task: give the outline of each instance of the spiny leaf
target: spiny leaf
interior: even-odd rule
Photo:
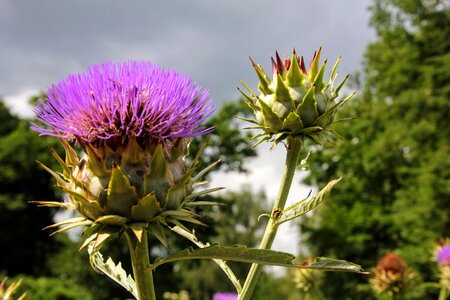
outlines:
[[[227,276],[233,284],[239,294],[242,289],[242,287],[239,281],[234,273],[223,259],[213,259],[213,260],[222,270]],[[194,232],[187,231],[180,227],[176,226],[172,227],[169,227],[170,229],[183,237],[187,239],[196,245],[200,248],[210,247],[209,246],[211,245],[208,243],[205,244],[198,240],[194,233]]]
[[[367,275],[371,273],[365,272],[362,267],[356,264],[343,260],[329,258],[323,257],[318,257],[313,259],[309,259],[305,261],[299,265],[293,267],[307,268],[307,269],[327,271],[344,272],[349,272],[363,274]]]
[[[302,200],[287,208],[283,211],[281,216],[276,222],[277,226],[283,223],[302,216],[315,208],[327,198],[336,183],[338,183],[341,179],[340,177],[339,179],[333,180],[328,183],[317,195],[311,198],[307,198]]]
[[[302,200],[287,208],[283,211],[281,216],[277,219],[275,225],[279,225],[290,220],[297,218],[305,214],[315,208],[327,198],[335,184],[337,184],[341,179],[340,177],[339,179],[333,180],[328,183],[317,195],[311,198],[307,198]]]
[[[310,269],[332,271],[336,271],[360,273],[364,273],[364,270],[358,265],[341,260],[330,259],[321,257],[308,260],[300,264],[296,264],[293,255],[288,253],[270,250],[248,248],[244,246],[221,246],[217,244],[211,246],[195,250],[191,247],[174,253],[163,259],[156,259],[154,263],[150,266],[149,271],[153,270],[163,264],[176,261],[196,259],[221,259],[227,261],[232,261],[246,263],[255,263],[269,265]]]
[[[136,284],[132,277],[126,273],[126,272],[122,267],[120,262],[116,265],[110,257],[105,263],[103,257],[99,251],[94,251],[93,247],[89,247],[88,251],[90,256],[90,261],[93,269],[100,273],[102,273],[106,275],[119,284],[127,290],[138,300]]]

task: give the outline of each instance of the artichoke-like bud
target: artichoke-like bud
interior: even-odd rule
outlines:
[[[336,113],[343,104],[353,96],[353,94],[343,99],[338,100],[339,93],[347,80],[348,76],[336,87],[334,85],[338,75],[336,71],[340,58],[336,62],[329,76],[329,81],[325,82],[325,70],[327,63],[326,59],[320,66],[321,47],[314,54],[308,69],[306,69],[303,56],[299,57],[294,50],[291,58],[281,59],[277,52],[276,59],[272,58],[272,77],[266,74],[261,65],[257,64],[250,58],[259,80],[259,95],[255,94],[246,84],[242,82],[249,92],[248,94],[240,90],[246,99],[249,107],[254,111],[255,119],[244,119],[257,125],[251,128],[265,131],[253,138],[261,138],[258,144],[265,140],[271,140],[277,143],[285,139],[289,136],[306,137],[317,143],[324,139],[329,141],[335,134],[329,127],[334,121]]]
[[[438,243],[438,246],[436,250],[435,258],[438,265],[439,271],[440,285],[441,283],[442,288],[444,288],[450,291],[450,239],[445,239]]]
[[[43,205],[56,206],[76,210],[81,216],[48,227],[66,226],[56,231],[56,233],[78,226],[87,226],[83,247],[93,242],[97,249],[115,234],[129,228],[140,238],[143,230],[147,230],[167,246],[163,226],[171,224],[182,226],[182,222],[201,224],[194,210],[196,206],[209,203],[195,201],[197,196],[217,190],[209,189],[196,192],[196,188],[207,183],[201,177],[210,167],[202,171],[197,170],[205,144],[190,164],[186,159],[191,138],[208,132],[212,129],[199,126],[213,111],[207,94],[185,76],[173,72],[165,71],[158,66],[143,62],[128,62],[121,64],[107,64],[91,66],[85,74],[72,75],[49,89],[47,99],[40,102],[35,110],[39,119],[46,127],[34,124],[33,128],[43,134],[57,136],[65,148],[65,160],[52,151],[63,172],[51,170],[44,166],[57,180],[57,185],[68,195],[69,201],[65,203],[53,202],[38,202]],[[83,151],[81,155],[68,143],[75,140]]]
[[[376,267],[373,271],[374,276],[371,280],[372,287],[378,294],[386,293],[393,297],[406,291],[409,287],[413,278],[415,277],[415,273],[409,268],[404,260],[394,253],[388,253],[379,260]]]

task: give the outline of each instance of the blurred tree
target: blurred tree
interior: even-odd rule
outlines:
[[[203,166],[206,166],[222,158],[222,162],[213,171],[217,171],[221,168],[227,171],[235,171],[244,172],[246,171],[244,163],[246,159],[257,156],[256,152],[249,142],[251,135],[249,131],[243,132],[241,126],[242,122],[235,118],[237,116],[247,116],[251,111],[247,109],[247,106],[242,98],[237,101],[223,103],[220,110],[204,125],[208,127],[213,126],[214,130],[209,136],[208,146],[202,159]],[[189,152],[195,155],[205,139],[202,137],[197,137],[193,142]]]
[[[450,147],[449,143],[450,129],[448,118],[450,114],[449,98],[450,84],[450,6],[448,1],[403,0],[378,0],[371,6],[372,24],[378,35],[378,39],[367,48],[365,63],[365,82],[362,96],[349,102],[344,114],[357,117],[354,121],[341,123],[336,129],[343,137],[343,141],[312,155],[310,162],[312,171],[306,182],[322,186],[331,179],[341,176],[345,179],[338,184],[328,202],[317,209],[312,217],[302,223],[301,230],[309,247],[314,254],[341,258],[356,262],[369,269],[376,264],[377,259],[394,248],[425,281],[434,281],[431,259],[431,250],[437,239],[448,234],[450,226]],[[328,299],[374,299],[373,295],[366,286],[367,278],[355,275],[326,273],[322,288]],[[407,299],[436,299],[436,291],[417,288]]]
[[[53,212],[46,208],[38,208],[27,203],[34,200],[53,199],[59,197],[52,188],[53,180],[34,161],[38,160],[50,165],[54,165],[51,155],[48,151],[49,147],[58,147],[56,140],[47,138],[38,138],[37,134],[31,131],[27,121],[21,120],[11,114],[4,104],[0,102],[0,197],[0,247],[2,251],[0,258],[0,271],[5,271],[10,275],[21,273],[36,275],[41,274],[46,274],[46,260],[57,248],[58,244],[54,239],[49,237],[47,232],[43,232],[42,228],[52,223]]]

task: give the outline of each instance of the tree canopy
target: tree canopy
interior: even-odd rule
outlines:
[[[311,173],[306,181],[321,186],[331,179],[341,176],[345,178],[336,187],[327,203],[319,208],[314,215],[300,226],[305,239],[313,254],[338,257],[358,263],[369,269],[376,264],[377,259],[389,251],[396,251],[417,271],[419,281],[435,281],[432,251],[437,240],[447,235],[450,224],[449,202],[450,196],[450,154],[448,117],[450,112],[449,100],[450,82],[450,6],[444,1],[394,0],[379,0],[372,5],[372,24],[377,34],[377,40],[368,46],[365,57],[364,82],[361,95],[348,103],[344,116],[356,117],[354,121],[341,123],[335,130],[342,135],[343,140],[327,147],[311,156]],[[344,274],[327,274],[323,286],[327,296],[333,299],[370,299],[371,295],[365,283],[366,279]],[[418,288],[410,295],[411,299],[423,299],[438,292]]]

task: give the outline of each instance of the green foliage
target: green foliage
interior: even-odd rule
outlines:
[[[99,299],[95,297],[85,289],[69,281],[56,278],[42,277],[37,278],[31,277],[20,277],[23,281],[20,291],[28,291],[27,300],[79,300],[79,299],[88,300]]]
[[[363,95],[349,103],[345,110],[346,116],[357,117],[354,121],[341,123],[336,129],[344,138],[334,146],[325,148],[323,152],[313,153],[310,159],[311,173],[306,182],[323,185],[331,178],[343,176],[343,180],[336,187],[326,205],[320,206],[314,215],[301,225],[302,231],[313,253],[353,261],[368,269],[386,252],[395,249],[420,276],[425,281],[436,281],[431,256],[434,243],[447,234],[450,227],[450,216],[448,208],[450,196],[450,148],[448,141],[450,130],[448,125],[450,80],[450,9],[444,1],[397,0],[379,0],[372,7],[372,23],[378,34],[378,40],[370,45],[366,53],[366,80]],[[334,299],[374,299],[374,295],[367,288],[366,279],[352,275],[326,273],[322,287],[327,297]],[[436,291],[423,288],[419,284],[407,299],[436,299]]]
[[[53,214],[49,209],[42,209],[29,205],[28,201],[43,199],[54,199],[58,197],[52,187],[54,181],[35,163],[35,159],[51,164],[51,157],[47,147],[55,147],[57,142],[53,139],[39,138],[37,134],[29,129],[28,121],[20,120],[9,113],[4,104],[0,102],[0,116],[2,125],[0,131],[0,236],[0,246],[4,254],[0,256],[0,270],[7,271],[10,276],[20,273],[35,274],[46,274],[45,262],[49,255],[56,250],[58,244],[45,233],[41,229],[52,222]]]

